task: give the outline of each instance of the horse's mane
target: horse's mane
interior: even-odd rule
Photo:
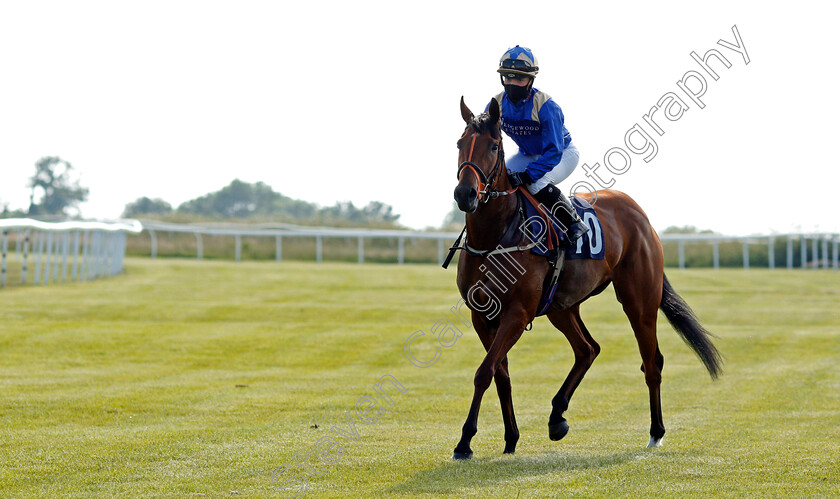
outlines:
[[[473,118],[467,126],[472,128],[475,132],[480,134],[489,133],[495,139],[500,138],[500,130],[498,125],[491,120],[489,113],[485,112]]]

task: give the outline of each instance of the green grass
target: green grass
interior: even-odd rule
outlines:
[[[572,430],[562,442],[551,442],[546,433],[551,400],[572,364],[572,353],[565,339],[542,318],[518,342],[510,357],[515,404],[521,436],[515,456],[503,455],[503,429],[498,399],[492,387],[485,396],[471,462],[450,461],[472,394],[472,378],[484,352],[471,328],[428,369],[410,364],[402,351],[406,339],[417,330],[429,331],[458,301],[453,272],[433,266],[413,266],[129,259],[123,276],[90,282],[1,288],[0,349],[0,490],[4,497],[291,497],[272,486],[272,473],[287,462],[294,466],[279,478],[309,474],[307,497],[379,497],[384,495],[434,497],[673,496],[836,496],[840,493],[838,459],[840,411],[840,276],[834,272],[770,270],[667,271],[671,282],[713,332],[726,359],[724,376],[713,383],[689,349],[660,317],[660,345],[666,360],[663,379],[664,448],[647,450],[649,419],[647,395],[634,336],[610,289],[583,306],[583,317],[603,351],[579,388],[566,415]],[[347,429],[346,413],[367,400],[387,409],[376,422],[356,422],[357,439],[335,436],[332,427]],[[395,404],[384,405],[372,386],[386,374],[397,378],[406,392],[382,385]],[[416,340],[415,356],[431,356],[433,337]]]

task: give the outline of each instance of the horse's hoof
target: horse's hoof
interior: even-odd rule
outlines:
[[[566,420],[562,419],[560,422],[548,425],[549,427],[549,436],[552,441],[556,441],[560,440],[567,434],[569,430],[569,426]]]
[[[661,447],[662,445],[662,437],[661,437],[657,439],[653,437],[651,437],[649,443],[648,442],[647,448],[654,448]]]
[[[471,459],[473,454],[470,450],[470,452],[461,452],[455,451],[453,454],[452,459],[459,460],[466,460]]]
[[[506,445],[504,450],[503,453],[506,454],[514,454],[515,452],[515,445]]]

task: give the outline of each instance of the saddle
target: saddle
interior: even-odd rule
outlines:
[[[589,231],[573,244],[569,244],[564,230],[554,216],[541,207],[539,203],[527,190],[520,188],[516,190],[517,207],[507,225],[507,229],[497,245],[490,250],[480,250],[470,247],[466,239],[463,246],[458,246],[466,231],[466,227],[456,240],[443,264],[443,268],[447,268],[455,252],[460,249],[473,256],[489,256],[495,254],[522,251],[530,251],[535,254],[546,258],[551,266],[543,284],[543,292],[535,316],[545,315],[552,301],[561,275],[565,259],[604,259],[605,251],[602,228],[594,209],[586,200],[576,196],[572,199],[572,203],[580,218],[589,226]]]

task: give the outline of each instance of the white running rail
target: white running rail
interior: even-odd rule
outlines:
[[[151,220],[143,220],[143,230],[148,232],[151,242],[151,258],[157,257],[157,232],[186,233],[192,234],[196,241],[196,258],[203,259],[203,236],[231,236],[235,245],[235,261],[241,261],[242,237],[257,237],[276,238],[276,261],[282,261],[282,242],[284,238],[314,237],[316,241],[316,262],[321,263],[323,259],[323,240],[329,238],[358,239],[358,263],[365,262],[365,241],[375,239],[396,239],[399,243],[396,263],[403,264],[405,240],[437,240],[438,263],[442,263],[447,250],[458,236],[458,232],[429,232],[383,229],[310,227],[283,224],[240,225],[236,224],[211,224],[197,225],[168,223]],[[678,268],[686,268],[686,245],[709,245],[712,255],[712,268],[720,269],[719,246],[724,243],[740,243],[742,247],[742,260],[744,269],[750,268],[750,247],[762,246],[767,248],[769,269],[776,268],[775,249],[776,241],[785,241],[785,268],[794,269],[794,253],[798,246],[801,268],[838,270],[840,260],[838,246],[840,242],[840,233],[791,233],[747,236],[731,236],[715,234],[659,234],[661,242],[677,242]]]
[[[112,222],[45,222],[31,219],[14,218],[0,220],[0,243],[2,247],[2,266],[0,270],[0,288],[6,284],[9,251],[12,243],[21,266],[21,284],[29,282],[40,285],[59,282],[92,280],[98,277],[118,274],[122,271],[125,252],[127,233],[140,233],[143,229],[141,222],[134,220],[123,220]],[[30,279],[30,267],[34,262],[34,271]]]

